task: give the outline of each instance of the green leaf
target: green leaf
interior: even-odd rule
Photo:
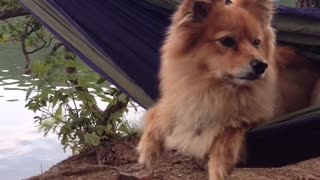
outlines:
[[[49,70],[47,68],[41,61],[37,60],[35,61],[33,61],[31,67],[31,69],[34,74],[43,75]]]
[[[84,138],[85,138],[85,142],[90,145],[94,146],[98,146],[100,143],[100,139],[98,135],[94,132],[95,133],[86,134]]]
[[[5,42],[9,40],[9,39],[13,37],[13,35],[8,33],[2,33],[1,35],[0,42]]]
[[[127,125],[128,124],[122,123],[119,128],[118,130],[124,132],[125,133],[129,133],[130,130],[129,129]]]
[[[62,103],[60,104],[59,105],[55,113],[55,117],[58,121],[62,120],[62,108],[63,104]]]
[[[105,126],[101,126],[99,125],[95,127],[97,128],[96,129],[97,135],[101,136],[106,132],[107,128]]]
[[[118,100],[124,104],[128,102],[128,97],[123,93],[122,93],[118,96]]]
[[[109,97],[104,95],[99,94],[96,96],[100,97],[103,102],[105,102],[109,103],[113,100]]]
[[[99,78],[96,83],[97,84],[99,85],[104,83],[105,82],[107,81],[102,77],[99,77]]]
[[[120,119],[123,115],[124,110],[122,109],[118,111],[113,114],[112,113],[111,119],[116,120],[116,119]]]
[[[5,25],[1,25],[1,29],[3,33],[4,32],[7,30],[7,26]]]

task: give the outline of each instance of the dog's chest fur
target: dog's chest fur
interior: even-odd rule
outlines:
[[[272,116],[273,108],[269,96],[269,99],[257,97],[263,94],[249,91],[239,91],[227,88],[225,89],[215,89],[211,91],[205,91],[200,94],[179,94],[174,100],[176,105],[171,107],[167,107],[171,112],[172,116],[170,123],[172,123],[172,128],[165,139],[165,146],[169,149],[176,149],[182,153],[194,156],[199,158],[203,158],[208,153],[215,138],[224,127],[232,127],[241,128],[252,123],[263,120]]]

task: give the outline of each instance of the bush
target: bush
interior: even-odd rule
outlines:
[[[50,132],[57,133],[64,148],[70,147],[74,153],[80,150],[91,148],[98,145],[102,141],[119,136],[131,134],[132,130],[127,122],[123,118],[124,113],[128,112],[128,103],[133,104],[128,97],[116,88],[107,83],[101,77],[75,58],[73,54],[69,52],[60,52],[47,56],[45,61],[33,61],[31,68],[32,74],[36,80],[33,86],[27,92],[26,98],[27,102],[26,107],[35,112],[41,112],[41,115],[35,117],[35,122],[39,124],[40,129],[43,130],[46,136]],[[108,105],[104,110],[97,105],[97,99]]]

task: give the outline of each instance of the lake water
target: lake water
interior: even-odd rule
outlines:
[[[16,180],[26,178],[40,173],[47,170],[53,165],[66,158],[71,155],[71,151],[64,152],[56,135],[53,134],[43,137],[43,133],[38,131],[38,129],[34,123],[34,113],[24,108],[26,91],[31,83],[29,77],[23,76],[24,64],[23,58],[20,49],[16,46],[0,45],[0,127],[0,180]],[[143,113],[144,109],[140,108],[138,112],[131,110],[127,118],[131,122],[136,121]],[[31,58],[36,59],[42,55],[37,54]],[[106,106],[104,103],[102,106]]]
[[[0,48],[0,128],[0,180],[16,180],[26,178],[40,173],[46,170],[56,163],[70,156],[70,151],[64,152],[56,135],[51,134],[44,138],[43,135],[35,126],[33,118],[34,113],[24,108],[25,102],[25,91],[31,83],[29,80],[30,78],[22,76],[24,63],[20,49],[16,48],[16,46],[7,46],[1,45]]]

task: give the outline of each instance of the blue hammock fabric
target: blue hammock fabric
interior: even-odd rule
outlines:
[[[159,67],[159,49],[161,45],[172,14],[172,10],[157,6],[144,0],[89,0],[51,0],[43,0],[47,3],[56,11],[65,18],[103,54],[107,57],[126,74],[128,78],[144,90],[146,94],[154,100],[158,99],[158,81],[157,74]],[[307,117],[302,120],[298,119],[276,123],[265,127],[251,131],[248,135],[248,154],[246,163],[240,166],[255,167],[269,167],[280,166],[296,162],[315,157],[320,155],[320,142],[315,142],[314,138],[320,137],[320,122],[318,117]],[[320,20],[320,12],[314,9],[306,10],[300,10],[292,8],[281,7],[277,9],[277,14],[301,17]],[[85,53],[74,50],[77,55],[78,55],[93,69],[112,82],[118,84],[100,69],[108,67],[99,67],[86,57]],[[35,16],[41,22],[48,27],[50,22],[42,21],[42,18]],[[61,38],[73,51],[74,48],[65,39]],[[50,28],[48,29],[60,37],[58,33]],[[119,88],[126,92],[125,88],[120,86]],[[30,13],[34,13],[30,8]]]
[[[281,6],[279,7],[278,8],[278,14],[285,15],[289,15],[301,17],[310,18],[317,20],[320,20],[320,13],[319,9],[316,8],[304,9],[290,8]]]
[[[111,58],[114,63],[118,66],[137,84],[142,87],[148,95],[154,99],[158,98],[158,83],[157,74],[159,67],[159,51],[166,29],[170,22],[169,18],[172,13],[171,11],[154,6],[142,0],[94,0],[89,3],[85,0],[49,0],[48,2],[72,22],[77,28],[81,32],[102,52],[107,56]],[[91,68],[96,69],[96,67]]]

